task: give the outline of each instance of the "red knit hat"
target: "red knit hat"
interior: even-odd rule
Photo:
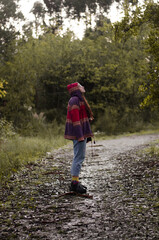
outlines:
[[[74,91],[79,89],[78,82],[77,82],[75,83],[74,83],[67,85],[67,88],[69,92],[70,93]]]

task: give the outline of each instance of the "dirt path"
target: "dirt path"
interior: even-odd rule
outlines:
[[[140,150],[154,140],[159,139],[159,135],[147,135],[143,136],[137,136],[125,137],[118,139],[98,141],[92,148],[90,143],[87,146],[87,156],[81,172],[81,181],[89,188],[89,193],[93,195],[93,199],[88,199],[70,196],[58,197],[61,194],[67,191],[70,181],[70,165],[73,157],[72,146],[57,150],[35,164],[29,165],[18,174],[12,178],[10,184],[1,189],[0,198],[0,240],[15,239],[19,240],[24,239],[38,239],[59,240],[63,239],[78,240],[83,239],[120,240],[155,240],[159,239],[159,190],[158,192],[159,181],[158,177],[159,171],[159,165],[157,157],[146,157]]]

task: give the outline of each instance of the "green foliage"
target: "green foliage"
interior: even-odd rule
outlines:
[[[28,123],[26,123],[25,127],[22,128],[18,130],[19,133],[24,136],[37,137],[37,136],[43,138],[52,138],[52,136],[61,135],[63,135],[64,129],[64,125],[60,123],[55,120],[51,122],[50,123],[46,122],[44,113],[41,112],[40,114],[34,113],[33,116]]]
[[[113,107],[108,106],[103,113],[99,113],[98,119],[95,125],[94,130],[95,131],[103,132],[108,135],[117,135],[121,134],[125,132],[134,133],[132,132],[137,132],[142,130],[144,125],[143,117],[141,112],[136,110],[136,112],[132,109],[128,107],[123,108],[123,106]]]
[[[22,19],[23,17],[22,13],[17,11],[18,10],[18,6],[16,1],[14,0],[0,0],[0,55],[2,54],[6,59],[7,55],[7,50],[8,46],[15,38],[18,33],[17,32],[14,25],[14,21],[17,21]]]
[[[0,142],[5,142],[10,139],[16,136],[16,133],[14,128],[12,122],[8,122],[6,119],[0,119]]]
[[[116,29],[107,18],[99,16],[95,29],[88,28],[83,39],[78,41],[70,31],[62,36],[58,34],[46,33],[42,35],[37,39],[30,37],[26,40],[25,38],[16,41],[14,45],[16,48],[11,58],[2,65],[1,72],[2,77],[8,82],[7,89],[7,94],[4,99],[0,102],[0,111],[8,120],[12,120],[16,127],[21,128],[20,132],[24,135],[36,136],[40,128],[45,132],[45,126],[42,122],[57,122],[64,125],[66,114],[67,103],[69,98],[66,87],[68,83],[79,82],[85,86],[86,92],[86,96],[95,114],[95,124],[100,127],[101,114],[106,113],[102,117],[104,123],[104,118],[113,126],[109,128],[110,132],[132,131],[139,128],[144,122],[151,121],[152,115],[147,113],[153,109],[150,106],[143,110],[141,103],[152,92],[155,99],[151,98],[153,102],[157,99],[158,71],[156,67],[156,60],[148,48],[149,40],[149,36],[151,29],[148,23],[137,25],[138,31],[134,34],[130,33],[125,38],[117,39]],[[42,112],[44,117],[40,119],[32,118],[36,112],[38,118]],[[124,22],[122,22],[119,29],[124,35]],[[131,28],[128,21],[130,15],[126,15],[128,27]],[[154,40],[154,52],[157,48]],[[148,84],[151,77],[153,84]],[[134,20],[137,22],[137,13]],[[138,91],[142,88],[142,94]],[[101,125],[107,131],[104,124]],[[153,93],[156,89],[156,95]],[[107,115],[113,115],[109,118]],[[116,126],[120,126],[119,130]]]
[[[140,103],[141,108],[144,108],[148,106],[151,106],[151,109],[154,110],[158,110],[159,98],[159,66],[158,68],[157,66],[152,69],[151,68],[151,72],[148,72],[145,80],[146,80],[139,88],[139,92],[142,93],[146,93],[146,96],[141,104]]]
[[[97,8],[98,4],[104,11],[107,11],[112,3],[114,1],[110,0],[105,0],[107,1],[99,0],[88,0],[84,1],[72,0],[44,0],[44,2],[46,5],[50,13],[54,12],[58,14],[60,14],[63,8],[65,7],[66,11],[68,17],[76,18],[76,17],[80,18],[81,14],[84,13],[89,10],[92,13],[96,13]]]
[[[7,83],[5,80],[1,79],[0,80],[0,98],[2,98],[6,96],[5,86]]]
[[[61,128],[54,122],[55,123],[50,126],[45,126],[45,131],[44,129],[44,125],[42,130],[35,135],[37,136],[31,137],[21,137],[17,135],[13,138],[4,143],[5,142],[1,143],[0,154],[0,181],[3,181],[7,179],[25,164],[36,161],[39,158],[46,154],[46,152],[50,151],[63,145],[66,144],[66,140],[62,137],[64,136],[58,133],[61,132]],[[7,126],[8,129],[12,126]]]
[[[146,153],[152,156],[157,155],[155,156],[159,156],[159,141],[156,141],[156,142],[146,149],[145,150]]]
[[[140,34],[141,28],[146,25],[148,30],[147,35],[143,40],[143,46],[145,47],[147,54],[147,60],[148,64],[146,77],[144,83],[139,87],[140,93],[145,93],[145,97],[142,103],[141,102],[141,107],[145,107],[150,106],[154,109],[158,108],[159,104],[159,78],[158,80],[159,72],[159,24],[158,26],[159,18],[159,4],[152,2],[148,2],[144,7],[144,12],[142,7],[137,7],[131,17],[126,15],[121,23],[115,24],[116,40],[120,41],[124,38],[125,41],[132,36],[136,36]]]
[[[32,113],[29,109],[36,108],[37,112],[42,112],[46,113],[47,119],[51,121],[55,119],[61,122],[65,119],[63,116],[66,112],[68,96],[66,92],[66,84],[78,81],[85,85],[85,87],[88,92],[88,100],[91,102],[96,113],[100,110],[104,111],[107,106],[116,106],[120,103],[124,107],[128,106],[134,108],[138,105],[140,97],[137,94],[138,88],[146,73],[146,62],[142,47],[142,37],[136,39],[132,37],[127,43],[116,43],[111,23],[104,23],[104,24],[87,35],[82,41],[74,40],[72,34],[69,33],[63,37],[48,34],[36,40],[31,38],[27,43],[20,42],[17,48],[17,52],[12,62],[6,62],[5,78],[8,82],[8,93],[6,97],[7,106],[1,108],[4,115],[13,120],[15,124],[21,127],[31,129],[32,122],[31,117]]]
[[[149,66],[149,70],[145,84],[143,86],[145,90],[146,94],[146,96],[142,104],[144,106],[152,106],[153,109],[159,109],[159,24],[158,26],[159,18],[159,5],[157,4],[148,4],[144,13],[144,14],[143,18],[149,22],[149,25],[151,29],[149,36],[145,42],[146,45],[149,52],[152,56],[152,59]]]
[[[116,109],[110,108],[111,107],[107,108],[104,112],[104,113],[99,114],[99,116],[95,126],[95,129],[94,130],[98,132],[99,130],[99,132],[103,132],[108,135],[111,135],[117,133],[116,130],[117,114],[117,113]]]
[[[38,1],[37,0],[34,4],[32,11],[32,12],[36,17],[36,18],[40,17],[44,18],[45,14],[45,10],[43,6],[43,4]]]
[[[7,93],[8,93],[4,99],[6,103],[5,105],[1,104],[1,110],[2,114],[6,116],[8,120],[9,119],[13,120],[15,124],[20,126],[24,125],[23,120],[24,119],[25,121],[29,121],[30,117],[30,110],[29,112],[30,107],[33,107],[33,100],[35,95],[36,77],[37,79],[36,74],[37,74],[34,66],[35,65],[34,61],[34,57],[35,51],[31,54],[33,42],[28,44],[24,46],[20,41],[19,45],[21,45],[17,47],[17,52],[11,61],[6,62],[5,66],[3,66],[3,75],[5,79],[6,79],[8,83],[7,88]]]
[[[54,13],[60,16],[62,9],[66,9],[65,10],[67,14],[67,17],[70,17],[74,19],[83,17],[83,15],[88,15],[88,10],[90,13],[91,14],[97,14],[100,8],[100,12],[107,12],[114,1],[112,0],[80,0],[82,1],[74,0],[44,0],[44,2],[50,14]],[[133,1],[135,0],[130,0],[126,1],[129,2],[133,4],[134,6],[138,1],[139,0]],[[115,1],[117,2],[121,2],[123,1],[117,0]]]

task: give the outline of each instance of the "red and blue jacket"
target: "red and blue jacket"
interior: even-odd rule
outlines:
[[[68,103],[67,112],[67,116],[65,129],[65,133],[64,137],[67,139],[73,140],[75,139],[79,141],[83,141],[85,139],[89,137],[93,137],[92,131],[91,130],[89,121],[86,109],[85,103],[82,97],[82,95],[79,89],[78,88],[78,83],[74,83],[67,86],[68,89],[70,94],[71,94],[71,97]]]

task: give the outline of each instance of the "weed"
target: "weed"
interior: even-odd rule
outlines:
[[[38,137],[23,137],[17,136],[13,139],[1,144],[0,155],[0,181],[4,180],[16,172],[22,165],[27,164],[34,161],[43,156],[49,151],[53,149],[57,148],[66,144],[66,141],[62,135],[54,135],[50,136],[51,135],[43,137],[42,136]]]

